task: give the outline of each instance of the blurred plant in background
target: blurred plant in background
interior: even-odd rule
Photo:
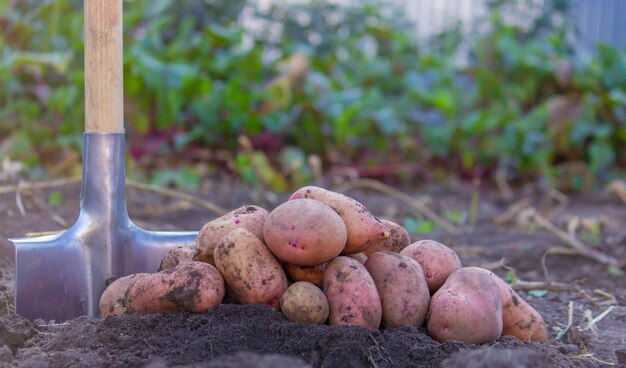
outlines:
[[[509,182],[535,180],[568,189],[588,189],[588,181],[604,183],[626,167],[626,50],[600,45],[592,58],[581,58],[570,45],[576,26],[567,20],[568,1],[548,0],[549,8],[524,27],[507,20],[519,3],[514,0],[491,1],[488,19],[479,21],[471,35],[456,26],[425,41],[415,39],[412,27],[399,10],[380,0],[345,6],[323,1],[274,6],[260,12],[249,0],[125,1],[124,38],[125,103],[129,148],[133,164],[132,176],[144,176],[153,183],[198,186],[202,177],[229,173],[279,191],[311,180],[319,166],[363,176],[428,180],[456,177],[464,179],[503,179]],[[64,175],[79,170],[83,115],[82,1],[69,0],[19,0],[0,4],[0,84],[0,156],[22,163],[29,178]],[[247,16],[255,18],[253,29],[244,29],[240,20]]]

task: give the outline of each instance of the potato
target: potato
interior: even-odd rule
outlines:
[[[386,220],[382,220],[380,221],[390,229],[390,234],[389,238],[380,241],[373,244],[362,251],[368,256],[376,252],[383,251],[390,251],[398,253],[409,245],[411,241],[409,234],[402,226],[394,222]]]
[[[217,268],[224,277],[227,283],[233,290],[238,300],[243,304],[265,304],[278,310],[281,296],[288,286],[287,278],[280,264],[264,243],[248,230],[241,228],[237,228],[224,236],[215,249],[214,258]]]
[[[120,316],[126,313],[127,309],[124,303],[124,298],[129,286],[139,278],[149,275],[149,273],[138,273],[118,278],[109,284],[104,291],[100,299],[99,305],[101,317],[106,317],[112,315]]]
[[[359,253],[345,255],[356,260],[360,263],[364,265],[367,260],[368,256],[363,252],[361,252]]]
[[[507,283],[494,273],[488,270],[482,270],[492,277],[498,286],[500,299],[502,306],[503,329],[502,336],[513,336],[523,340],[529,340],[541,343],[547,341],[548,333],[545,323],[541,315],[531,306],[518,295]]]
[[[177,247],[170,250],[165,256],[161,262],[158,271],[162,271],[167,269],[172,268],[180,264],[193,261],[193,256],[197,253],[197,249],[190,247]]]
[[[324,324],[329,315],[329,306],[327,298],[320,288],[308,282],[296,282],[288,287],[281,297],[280,304],[281,311],[289,321],[295,322],[313,324]]]
[[[198,252],[193,260],[205,262],[215,265],[213,257],[215,248],[223,236],[236,228],[244,228],[250,231],[263,242],[263,226],[268,214],[268,211],[260,207],[252,205],[246,205],[232,211],[224,215],[205,224],[201,229],[196,240],[196,247]]]
[[[270,212],[265,222],[263,233],[267,246],[278,259],[288,263],[304,266],[312,266],[326,262],[340,254],[346,244],[347,234],[346,227],[340,216],[330,207],[318,201],[310,199],[298,199],[283,203]]]
[[[223,299],[225,291],[223,278],[215,267],[206,263],[191,261],[155,274],[150,274],[139,278],[129,286],[124,299],[124,303],[130,313],[156,313],[177,310],[183,310],[195,313],[203,313],[218,306]]]
[[[382,310],[380,298],[373,279],[362,264],[351,258],[344,256],[339,256],[328,263],[324,272],[323,289],[328,300],[330,308],[329,319],[329,325],[344,325],[359,326],[374,330],[379,328],[382,317]]]
[[[381,300],[382,310],[382,322],[386,327],[421,326],[424,322],[428,311],[430,300],[430,293],[420,264],[409,257],[393,252],[376,252],[368,257],[365,267],[372,277],[376,285]]]
[[[462,267],[460,260],[453,250],[442,244],[432,240],[423,240],[412,243],[402,250],[400,254],[408,256],[420,263],[424,272],[431,294],[433,294],[443,285],[447,278],[453,271]]]
[[[390,232],[389,228],[376,218],[359,202],[345,195],[314,186],[306,186],[293,193],[289,199],[292,200],[302,198],[307,198],[317,200],[326,204],[336,211],[345,223],[347,230],[347,241],[342,254],[351,254],[361,252],[376,242],[382,241],[390,236]]]
[[[291,264],[287,264],[283,266],[290,280],[296,282],[301,281],[305,281],[313,284],[321,288],[323,287],[323,273],[326,266],[327,262],[321,264],[312,266],[302,266]]]
[[[502,312],[502,305],[500,301],[498,286],[494,280],[481,269],[473,267],[463,267],[451,273],[442,287],[432,296],[429,311],[427,326],[430,336],[441,342],[456,340],[472,344],[480,344],[494,340],[501,336],[503,327]]]

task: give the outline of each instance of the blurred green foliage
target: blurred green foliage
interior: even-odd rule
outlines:
[[[420,165],[435,176],[450,175],[466,178],[492,178],[502,172],[508,180],[543,179],[554,185],[571,163],[581,166],[596,178],[604,180],[626,165],[626,52],[600,44],[594,57],[580,57],[570,45],[575,26],[568,21],[566,0],[548,0],[547,11],[531,19],[531,27],[513,24],[506,15],[515,13],[517,0],[491,1],[487,27],[475,27],[471,33],[457,25],[427,41],[415,39],[413,29],[400,12],[384,2],[340,6],[322,1],[275,6],[261,12],[243,0],[197,1],[189,0],[125,1],[124,35],[125,111],[129,151],[137,161],[152,157],[174,156],[191,161],[206,159],[238,173],[243,179],[283,189],[309,181],[313,176],[308,158],[315,154],[325,166],[367,168],[410,163]],[[57,156],[80,149],[83,121],[83,82],[82,2],[73,0],[19,0],[0,3],[0,84],[0,154],[25,163],[32,170],[59,161]],[[152,180],[161,183],[180,182],[173,173],[184,172],[196,187],[198,178],[187,167],[168,172],[159,167]],[[239,19],[254,12],[256,28],[245,32]],[[240,145],[239,136],[249,136],[254,152],[245,152]],[[408,170],[402,173],[408,179],[416,173]],[[582,183],[573,183],[573,189],[582,189]]]

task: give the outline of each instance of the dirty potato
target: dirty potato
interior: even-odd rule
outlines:
[[[263,227],[268,211],[258,206],[250,205],[246,205],[232,211],[224,215],[205,224],[201,229],[196,240],[197,253],[193,260],[204,262],[215,265],[213,257],[215,248],[223,236],[236,228],[244,228],[251,232],[263,242]]]
[[[168,251],[168,252],[162,260],[158,269],[158,271],[162,271],[167,269],[172,268],[180,264],[193,261],[193,258],[197,251],[195,248],[189,247],[177,247]]]
[[[281,297],[280,306],[281,311],[289,321],[295,322],[313,324],[324,324],[329,315],[329,305],[326,297],[322,290],[316,286],[308,282],[296,282],[288,287]]]
[[[197,313],[203,313],[216,307],[222,302],[225,293],[224,280],[216,268],[206,263],[191,261],[155,274],[150,274],[139,278],[129,286],[124,299],[124,303],[129,313],[157,313],[176,310],[182,310]]]
[[[242,228],[237,228],[224,236],[215,249],[214,259],[217,268],[223,276],[227,284],[231,287],[239,301],[243,304],[264,304],[279,310],[279,302],[281,296],[288,286],[286,275],[278,261],[263,242],[251,232]]]
[[[129,286],[139,278],[151,275],[148,273],[136,273],[138,274],[133,274],[123,277],[118,278],[109,284],[104,291],[100,299],[99,305],[101,317],[106,317],[112,315],[120,316],[126,313],[127,309],[124,303],[124,298]]]
[[[430,293],[420,264],[409,257],[393,252],[376,252],[367,259],[365,267],[372,277],[376,285],[381,300],[383,325],[390,327],[413,326],[421,326],[424,322],[428,311],[430,300]]]
[[[402,250],[400,254],[408,256],[416,261],[422,266],[431,294],[434,294],[444,283],[449,275],[455,270],[461,268],[461,263],[458,257],[454,251],[448,247],[442,244],[432,240],[421,240],[411,244]]]
[[[429,311],[427,326],[428,331],[431,337],[441,342],[456,340],[472,344],[482,344],[496,339],[501,336],[503,327],[502,314],[502,305],[500,301],[498,286],[494,280],[480,269],[473,267],[465,267],[456,270],[450,275],[442,287],[432,296]]]
[[[380,298],[373,279],[364,266],[354,259],[344,256],[339,256],[328,263],[324,272],[323,289],[328,300],[330,309],[329,320],[329,325],[342,325],[359,326],[374,330],[379,328],[382,317],[382,310]]]
[[[411,244],[411,240],[407,231],[400,225],[394,222],[387,220],[382,220],[380,221],[390,229],[390,234],[389,238],[374,243],[363,251],[367,257],[376,252],[383,251],[390,251],[398,253]]]
[[[290,200],[305,198],[317,200],[329,206],[339,214],[345,223],[347,230],[347,241],[342,254],[351,254],[361,252],[376,242],[382,241],[390,236],[390,232],[389,228],[376,218],[360,203],[352,198],[336,192],[330,191],[320,187],[312,186],[306,186],[293,193],[289,199]]]
[[[548,334],[546,326],[542,316],[503,280],[491,271],[485,269],[484,272],[492,277],[498,286],[500,300],[502,304],[503,336],[513,336],[523,340],[529,340],[542,343],[547,340]]]
[[[323,287],[323,273],[326,266],[327,262],[321,264],[312,266],[301,266],[293,264],[285,264],[284,268],[290,280],[294,282],[305,281],[313,284],[321,288]]]
[[[368,257],[364,252],[360,252],[360,253],[349,254],[345,256],[347,256],[356,260],[360,263],[364,265],[368,258]]]
[[[340,254],[346,243],[347,236],[346,227],[341,217],[330,207],[318,201],[310,199],[297,199],[283,203],[270,212],[265,222],[263,233],[267,246],[278,259],[288,263],[304,266],[312,266],[326,262]]]

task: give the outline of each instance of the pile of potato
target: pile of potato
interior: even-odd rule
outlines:
[[[543,318],[500,278],[488,270],[475,267],[464,267],[453,250],[433,240],[423,240],[412,243],[406,230],[396,223],[375,218],[362,204],[345,195],[313,186],[308,186],[298,190],[284,203],[269,212],[258,206],[244,206],[205,224],[200,231],[195,248],[179,248],[169,251],[156,274],[136,274],[120,278],[111,283],[102,295],[100,306],[102,316],[180,310],[202,313],[217,307],[225,298],[241,304],[264,304],[281,311],[288,320],[301,323],[360,326],[370,329],[426,325],[430,336],[439,341],[457,340],[477,344],[494,340],[503,335],[515,336],[521,339],[543,342],[548,338]]]

